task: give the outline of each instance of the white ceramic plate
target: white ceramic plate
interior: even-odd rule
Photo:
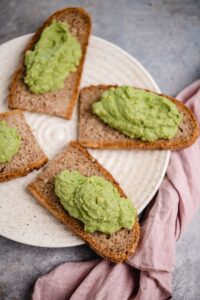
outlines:
[[[79,245],[84,243],[69,231],[44,209],[35,200],[26,190],[27,184],[34,180],[39,171],[35,171],[28,175],[28,176],[0,184],[0,234],[10,239],[27,244],[45,247],[65,247]],[[158,188],[163,178],[168,164],[170,151],[138,151],[114,150],[110,151],[106,150],[90,150],[91,154],[95,157],[109,170],[125,191],[128,196],[132,199],[139,213],[145,208],[150,201]],[[92,36],[90,41],[83,74],[81,86],[104,83],[123,84],[146,88],[159,92],[158,87],[147,71],[142,67],[138,61],[116,46],[102,39]],[[70,121],[55,117],[50,117],[45,115],[33,113],[25,113],[26,118],[41,146],[50,159],[70,140],[76,139],[77,121],[77,110],[75,109],[73,117]],[[10,41],[0,46],[0,111],[7,111],[7,106],[6,99],[10,78],[19,62],[20,56],[25,46],[31,35],[26,35]]]

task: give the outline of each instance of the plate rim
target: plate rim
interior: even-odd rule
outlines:
[[[91,34],[90,39],[98,40],[104,43],[120,52],[134,62],[141,70],[144,75],[151,81],[155,88],[156,92],[160,93],[161,92],[157,84],[152,76],[146,68],[133,56],[119,46],[101,37],[96,36]],[[79,246],[86,244],[83,240],[80,239],[80,241],[74,242],[68,245],[65,244],[56,246],[56,245],[52,246],[51,244],[49,247],[47,242],[45,245],[37,244],[31,244],[30,242],[26,242],[22,241],[18,237],[17,239],[13,238],[12,239],[4,234],[1,233],[0,236],[1,236],[15,242],[34,247],[47,248],[65,248]],[[158,190],[158,189],[162,182],[166,172],[170,157],[171,151],[169,150],[164,150],[166,153],[166,158],[164,166],[162,172],[160,176],[160,179],[149,196],[145,202],[138,211],[138,215],[141,214],[144,209],[151,201],[151,200]],[[1,44],[0,45],[0,49],[4,47],[8,46],[9,43],[13,43],[17,40],[30,37],[35,33],[29,33],[27,34],[21,35],[7,41]]]

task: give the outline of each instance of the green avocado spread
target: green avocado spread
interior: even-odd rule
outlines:
[[[64,87],[64,82],[71,72],[75,72],[77,67],[79,64],[81,56],[81,48],[79,43],[75,37],[73,37],[69,31],[67,22],[59,22],[53,21],[52,24],[44,29],[39,40],[36,44],[33,50],[26,51],[25,58],[26,74],[24,80],[32,93],[40,94],[61,89]]]
[[[174,137],[182,120],[182,117],[178,109],[174,103],[166,98],[152,93],[126,86],[120,86],[122,87],[112,88],[102,94],[101,100],[92,105],[92,110],[100,119],[111,127],[121,132],[131,138],[137,138],[146,141],[154,141],[158,139],[170,139]]]
[[[87,177],[76,171],[71,171],[64,170],[57,175],[55,181],[55,192],[64,208],[67,210],[70,215],[84,223],[84,230],[90,233],[97,231],[109,234],[111,234],[117,231],[121,228],[131,229],[135,223],[136,211],[132,204],[130,199],[120,197],[118,190],[112,185],[112,183],[100,176],[93,176]]]
[[[4,163],[9,162],[18,151],[21,143],[21,139],[17,132],[15,128],[9,127],[5,121],[0,121],[0,163]]]

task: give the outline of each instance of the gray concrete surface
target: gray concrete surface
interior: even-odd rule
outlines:
[[[21,35],[34,31],[49,14],[58,9],[65,6],[79,5],[85,7],[91,14],[93,18],[93,33],[118,45],[136,57],[151,73],[163,92],[174,95],[187,84],[200,77],[200,0],[194,0],[134,0],[79,0],[75,1],[37,0],[0,0],[0,43]],[[94,253],[85,246],[57,249],[38,248],[17,243],[0,236],[0,300],[29,300],[32,287],[35,280],[39,275],[44,274],[62,262],[80,260],[85,260],[95,257]],[[183,237],[177,244],[177,264],[173,279],[173,299],[195,300],[200,298],[199,284],[200,280],[200,211],[196,216]]]

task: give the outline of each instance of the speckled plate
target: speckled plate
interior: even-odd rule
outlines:
[[[39,171],[35,171],[25,177],[4,183],[0,183],[0,234],[10,239],[27,244],[45,247],[65,247],[83,244],[83,242],[69,231],[44,209],[35,200],[26,190],[27,184],[34,180]],[[107,169],[109,170],[122,187],[126,193],[133,201],[139,213],[145,208],[152,198],[159,186],[165,173],[168,164],[170,153],[169,151],[138,151],[114,150],[110,151],[106,150],[90,150],[91,154]],[[126,84],[149,89],[159,92],[159,88],[149,74],[139,62],[124,51],[116,46],[102,39],[92,36],[90,41],[83,74],[81,86],[104,83],[111,84]],[[33,113],[25,113],[26,118],[41,146],[50,159],[70,140],[76,139],[77,123],[77,112],[76,108],[70,121],[59,118]],[[7,111],[7,106],[6,99],[10,78],[18,63],[22,52],[31,35],[26,35],[10,41],[0,46],[0,111]]]

